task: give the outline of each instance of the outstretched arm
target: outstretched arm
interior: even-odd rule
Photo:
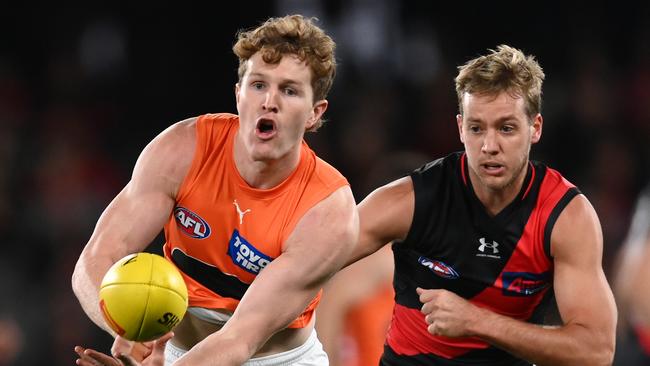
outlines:
[[[580,195],[571,201],[560,215],[551,235],[552,254],[554,258],[554,286],[557,303],[564,325],[557,327],[543,327],[507,317],[476,306],[450,292],[442,290],[418,290],[429,327],[430,333],[448,336],[476,336],[519,357],[539,365],[611,365],[615,342],[616,308],[613,296],[602,269],[602,236],[599,221],[593,208],[584,196]]]
[[[342,331],[345,312],[352,306],[376,290],[379,284],[391,280],[393,273],[392,253],[385,245],[393,240],[404,238],[409,229],[413,214],[414,197],[411,179],[408,177],[397,180],[377,189],[370,194],[357,206],[359,211],[359,240],[346,262],[346,266],[326,285],[321,303],[318,309],[318,318],[316,326],[320,338],[332,364],[339,364],[338,343]]]
[[[108,206],[101,216],[89,241],[83,250],[76,264],[72,279],[72,287],[81,305],[91,320],[111,334],[116,335],[105,323],[98,306],[99,286],[104,275],[110,266],[125,255],[144,250],[161,230],[173,209],[175,194],[189,168],[194,152],[195,141],[194,118],[173,125],[153,140],[142,152],[136,164],[130,181]]]
[[[232,317],[223,328],[204,339],[177,361],[176,365],[239,365],[250,358],[273,334],[287,326],[301,314],[323,285],[343,264],[357,240],[358,232],[358,217],[352,194],[349,187],[345,186],[336,191],[308,211],[300,221],[285,244],[283,252],[262,271],[253,282],[242,299]]]
[[[392,182],[373,191],[358,205],[359,215],[359,240],[352,253],[345,262],[347,266],[375,252],[387,244],[394,240],[404,239],[409,231],[413,217],[415,201],[412,181],[410,177],[405,177]]]

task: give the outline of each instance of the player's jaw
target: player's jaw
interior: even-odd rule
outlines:
[[[480,185],[490,190],[499,190],[506,186],[511,175],[506,165],[492,161],[488,162],[479,162],[470,165],[470,168],[474,174],[478,179]]]
[[[275,115],[269,114],[265,114],[260,116],[254,121],[254,125],[247,137],[249,149],[251,157],[254,161],[271,161],[280,160],[293,153],[298,153],[298,147],[302,139],[302,130],[292,128],[293,124],[283,121]]]
[[[519,157],[510,161],[506,159],[487,158],[479,159],[475,165],[474,172],[478,177],[482,185],[493,191],[501,191],[511,187],[517,189],[516,184],[522,177],[525,172],[527,158]]]

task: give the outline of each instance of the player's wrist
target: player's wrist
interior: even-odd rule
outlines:
[[[468,322],[467,331],[467,336],[479,337],[483,337],[487,336],[493,327],[495,313],[486,309],[473,305],[474,309],[472,312],[472,319]]]
[[[233,339],[216,332],[206,338],[191,349],[185,354],[174,364],[179,366],[203,364],[236,365],[241,365],[250,359],[253,355],[254,351],[239,339]],[[221,352],[214,352],[215,349],[224,350],[228,350]]]

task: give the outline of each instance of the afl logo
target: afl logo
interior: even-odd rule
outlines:
[[[178,227],[185,234],[193,238],[200,239],[207,238],[210,234],[211,230],[207,222],[197,214],[183,207],[177,206],[174,211],[174,216]]]
[[[436,260],[432,260],[422,256],[417,260],[420,264],[428,268],[433,272],[440,277],[448,279],[457,279],[459,276],[457,272],[451,267],[440,261]]]

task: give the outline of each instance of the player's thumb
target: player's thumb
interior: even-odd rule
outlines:
[[[153,352],[156,353],[164,354],[164,352],[167,342],[174,336],[174,332],[168,332],[154,342],[154,347]]]

